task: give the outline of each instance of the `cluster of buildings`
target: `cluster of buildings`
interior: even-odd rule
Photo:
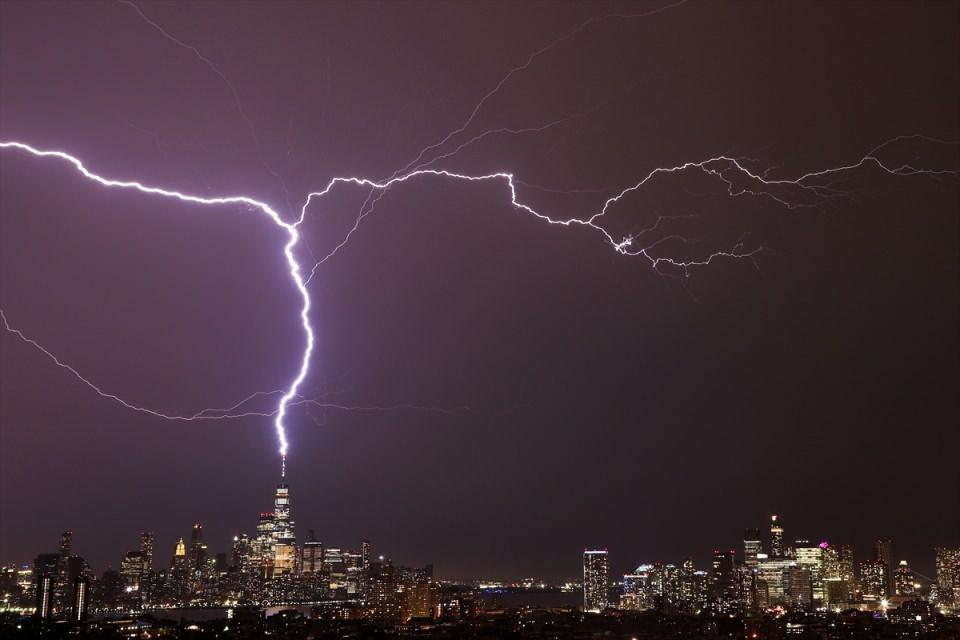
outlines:
[[[260,514],[255,534],[234,536],[230,551],[210,554],[201,524],[194,524],[187,539],[178,539],[168,560],[160,559],[152,532],[141,533],[139,547],[123,555],[118,568],[95,575],[83,558],[73,553],[73,532],[62,533],[59,552],[38,554],[32,565],[0,567],[0,608],[35,617],[40,625],[50,620],[82,623],[96,612],[98,618],[187,607],[224,607],[258,610],[296,605],[310,620],[381,625],[400,629],[435,624],[473,624],[486,618],[491,625],[528,625],[527,616],[511,617],[512,608],[485,603],[484,598],[505,588],[503,584],[439,584],[430,565],[420,568],[398,566],[382,556],[374,556],[371,543],[364,539],[355,550],[324,545],[311,532],[299,543],[291,515],[289,486],[282,481],[275,490],[273,510]],[[565,585],[559,592],[582,589],[583,612],[605,613],[602,617],[636,621],[737,618],[746,621],[762,619],[765,614],[838,615],[842,612],[898,612],[913,622],[960,610],[960,549],[936,547],[936,579],[917,574],[905,560],[896,560],[890,539],[876,540],[869,558],[855,560],[851,545],[799,540],[788,543],[781,518],[773,515],[766,533],[754,528],[745,530],[742,551],[715,549],[710,566],[698,568],[690,557],[677,564],[645,563],[612,582],[608,550],[584,550],[582,583]],[[583,625],[586,618],[563,617],[576,609],[565,605],[545,608],[554,614],[547,624]],[[512,586],[524,592],[549,587],[531,580]],[[525,600],[523,610],[539,609]]]
[[[357,550],[324,546],[310,530],[304,542],[298,545],[291,516],[289,486],[282,481],[276,488],[273,511],[261,513],[255,534],[234,536],[231,552],[209,553],[201,524],[193,524],[188,541],[179,538],[167,563],[159,559],[152,532],[141,533],[139,549],[127,552],[120,561],[119,570],[111,569],[96,577],[83,558],[72,553],[72,531],[63,532],[59,552],[38,554],[32,566],[11,566],[0,568],[0,605],[7,609],[25,610],[32,607],[37,618],[84,621],[92,611],[104,613],[183,607],[202,607],[244,605],[262,606],[286,603],[322,603],[325,615],[342,618],[356,617],[389,623],[437,616],[442,605],[449,612],[459,606],[458,602],[441,602],[439,586],[434,582],[432,565],[416,568],[397,566],[384,556],[374,557],[371,542],[363,540]]]
[[[624,610],[654,610],[691,614],[751,614],[777,608],[785,610],[848,609],[885,609],[897,607],[908,601],[925,600],[944,610],[960,607],[960,549],[939,547],[935,549],[937,579],[930,581],[915,573],[906,560],[895,561],[891,540],[882,538],[875,541],[871,557],[856,562],[851,545],[802,540],[787,544],[783,524],[779,516],[772,515],[766,536],[754,527],[745,530],[742,551],[738,558],[737,550],[713,550],[711,567],[698,569],[691,557],[678,564],[644,563],[621,578],[618,601],[609,579],[609,559],[607,550],[585,550],[583,557],[583,608],[588,611],[601,611],[612,607]]]

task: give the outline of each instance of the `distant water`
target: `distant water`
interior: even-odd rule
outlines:
[[[144,610],[143,613],[148,614],[159,620],[171,620],[178,621],[182,620],[200,622],[227,618],[227,608],[219,607],[213,607],[209,608],[176,608],[149,610]]]
[[[502,609],[530,607],[535,608],[551,608],[578,607],[582,605],[582,595],[580,591],[566,592],[558,590],[549,590],[533,589],[527,590],[520,589],[516,590],[489,590],[480,592],[485,609]],[[141,613],[150,615],[159,620],[164,620],[202,622],[228,618],[228,607],[191,608],[177,608],[145,610]],[[310,616],[310,605],[271,607],[266,610],[267,617],[281,609],[298,609],[305,615]]]
[[[560,590],[538,589],[518,589],[516,590],[490,590],[482,591],[481,595],[485,608],[489,609],[520,608],[526,607],[539,608],[551,608],[574,607],[582,606],[582,595],[580,591],[565,592]]]
[[[144,610],[143,614],[148,614],[159,620],[165,620],[201,622],[228,618],[231,609],[224,607],[210,607],[208,608],[179,608]],[[309,617],[311,610],[311,605],[284,605],[280,606],[272,606],[262,610],[267,618],[281,611],[290,610],[297,610],[302,614]]]

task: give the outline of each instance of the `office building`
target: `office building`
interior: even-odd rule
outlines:
[[[763,552],[760,530],[756,528],[747,528],[744,533],[744,564],[751,568],[756,568],[758,561],[758,554]]]
[[[785,557],[784,530],[782,522],[777,514],[773,514],[771,517],[770,530],[770,549],[769,556],[773,559],[779,559]]]

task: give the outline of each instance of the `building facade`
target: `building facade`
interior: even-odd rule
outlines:
[[[591,612],[600,612],[609,606],[608,592],[609,584],[609,559],[607,550],[585,550],[583,554],[583,610]]]

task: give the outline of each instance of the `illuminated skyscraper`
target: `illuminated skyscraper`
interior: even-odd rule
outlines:
[[[608,598],[609,576],[609,559],[607,550],[585,550],[583,554],[583,591],[584,611],[593,612],[600,612],[609,606]]]
[[[125,591],[129,593],[139,591],[140,589],[144,563],[142,552],[138,551],[130,551],[121,559],[120,571]]]
[[[191,542],[189,554],[189,560],[190,566],[193,571],[201,570],[205,564],[207,552],[207,547],[203,540],[203,527],[199,522],[193,525],[191,532]]]
[[[771,516],[770,533],[770,556],[773,560],[785,557],[784,536],[784,529],[778,515],[774,514]]]
[[[729,611],[736,607],[738,583],[735,560],[735,550],[730,550],[714,550],[713,554],[710,592],[711,598],[719,607],[719,611]]]
[[[633,573],[623,575],[623,581],[622,594],[619,605],[621,609],[642,611],[653,607],[653,596],[649,570],[651,565],[640,565]]]
[[[894,567],[892,557],[892,541],[887,538],[881,538],[876,540],[874,544],[875,552],[875,559],[883,563],[885,568],[885,572],[887,579],[887,586],[886,591],[887,595],[894,593],[894,580],[893,571]]]
[[[765,606],[772,606],[788,602],[790,583],[790,571],[797,566],[794,560],[786,558],[767,558],[761,554],[757,570],[758,582],[758,591],[762,591],[762,598],[758,593],[758,601]]]
[[[150,532],[143,532],[141,535],[140,549],[143,560],[143,569],[144,573],[148,573],[153,570],[154,547],[154,534]]]
[[[69,603],[69,588],[72,583],[68,575],[68,563],[72,553],[72,542],[73,530],[66,530],[61,535],[59,553],[59,559],[55,575],[54,586],[54,609],[59,610],[66,609]]]
[[[182,537],[177,542],[175,549],[175,553],[171,561],[170,571],[171,585],[175,594],[182,597],[187,592],[191,572],[190,561],[187,556],[185,543]]]
[[[84,622],[87,617],[89,605],[89,579],[84,576],[79,576],[73,580],[73,588],[72,593],[70,621],[77,623]]]
[[[38,607],[41,601],[39,590],[44,576],[50,577],[50,590],[48,605],[51,615],[58,606],[57,598],[58,592],[57,583],[57,579],[60,574],[61,560],[61,554],[44,553],[36,556],[32,574],[35,580],[34,589],[37,599]]]
[[[402,590],[400,601],[400,619],[402,623],[414,618],[429,618],[434,617],[439,599],[439,593],[433,581],[433,565],[427,565],[421,569],[413,569],[403,572],[401,583],[397,587]]]
[[[54,588],[55,580],[54,576],[48,573],[44,573],[38,577],[36,589],[36,601],[35,616],[42,620],[47,620],[52,616],[53,608]]]
[[[291,518],[289,488],[286,483],[282,482],[277,485],[274,504],[273,557],[273,576],[295,574],[297,553],[294,523]]]
[[[822,601],[824,605],[832,606],[842,603],[852,602],[852,595],[856,589],[853,576],[852,548],[848,545],[839,546],[827,542],[823,542],[819,545],[822,550]]]
[[[259,569],[259,573],[264,577],[272,576],[274,532],[275,526],[275,514],[272,512],[260,512],[257,528],[257,534],[252,543],[252,554]]]
[[[852,546],[848,544],[841,544],[838,549],[838,561],[839,577],[847,582],[849,588],[851,593],[855,592],[856,586],[856,582],[854,556]]]
[[[888,597],[887,587],[888,585],[888,579],[886,573],[886,566],[882,560],[874,559],[876,560],[864,560],[859,563],[860,573],[860,587],[861,597],[864,602],[880,602]]]
[[[829,547],[828,543],[813,544],[805,540],[799,540],[795,542],[794,553],[794,558],[799,567],[809,572],[809,588],[811,592],[811,600],[816,603],[822,603],[825,597],[824,588],[824,550]]]
[[[248,550],[244,548],[247,547],[249,543],[249,537],[246,533],[241,535],[235,535],[232,540],[231,555],[231,566],[241,569],[243,562],[243,557]]]
[[[937,588],[937,594],[940,605],[955,606],[960,602],[960,548],[936,547],[935,553]]]
[[[915,595],[914,578],[913,571],[906,560],[901,560],[895,572],[894,581],[894,591],[895,595],[908,597]]]
[[[60,556],[66,558],[72,554],[72,542],[73,530],[68,530],[61,533],[60,550]]]
[[[361,568],[365,571],[369,569],[372,558],[372,543],[368,540],[361,540]]]
[[[789,603],[794,607],[809,608],[813,605],[813,595],[811,575],[808,569],[797,564],[787,572],[788,585],[787,586],[787,594]]]
[[[747,528],[744,533],[744,564],[751,568],[755,568],[758,563],[758,554],[762,553],[762,542],[759,529],[755,528]]]
[[[398,596],[394,568],[389,560],[371,563],[369,574],[369,592],[366,599],[367,607],[367,614],[373,619],[387,623],[398,621],[400,616],[400,604]]]
[[[307,538],[303,545],[302,554],[302,564],[301,573],[305,575],[313,575],[321,572],[323,560],[323,543],[317,540],[313,529],[308,531]]]

